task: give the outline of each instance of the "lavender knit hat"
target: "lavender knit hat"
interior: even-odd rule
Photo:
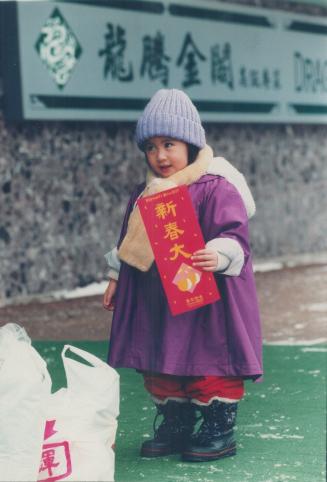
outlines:
[[[196,108],[188,96],[183,91],[175,89],[161,89],[155,93],[145,108],[143,113],[137,122],[136,133],[136,141],[141,151],[145,141],[150,138],[156,136],[166,136],[174,138],[196,146],[201,149],[206,145],[205,132],[202,126],[199,114]]]

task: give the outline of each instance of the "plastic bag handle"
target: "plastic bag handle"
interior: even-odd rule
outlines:
[[[78,348],[71,345],[65,345],[62,351],[61,355],[64,363],[65,363],[65,359],[67,359],[66,354],[67,350],[69,349],[74,353],[81,357],[83,359],[90,363],[93,367],[107,365],[101,360],[95,356],[90,353]],[[76,360],[72,360],[75,361],[78,363]]]

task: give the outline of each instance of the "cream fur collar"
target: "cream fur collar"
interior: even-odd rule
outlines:
[[[223,157],[215,157],[209,165],[207,170],[207,174],[219,175],[223,177],[235,187],[238,191],[244,203],[247,213],[249,219],[254,216],[256,209],[255,203],[253,197],[246,181],[242,173],[239,171],[230,163]]]

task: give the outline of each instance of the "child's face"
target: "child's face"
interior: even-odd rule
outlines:
[[[144,151],[146,155],[148,162],[154,173],[161,177],[166,178],[186,167],[188,164],[188,149],[186,143],[172,138],[155,136],[146,141]]]

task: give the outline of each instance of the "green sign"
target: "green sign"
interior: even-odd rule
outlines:
[[[307,15],[298,15],[274,10],[244,7],[209,1],[182,0],[178,1],[118,0],[73,0],[69,1],[24,1],[14,4],[7,2],[5,27],[17,32],[17,39],[7,50],[5,73],[5,102],[7,118],[17,119],[126,120],[135,120],[152,94],[159,88],[181,88],[189,94],[199,109],[203,120],[229,122],[296,122],[327,123],[327,20]]]

